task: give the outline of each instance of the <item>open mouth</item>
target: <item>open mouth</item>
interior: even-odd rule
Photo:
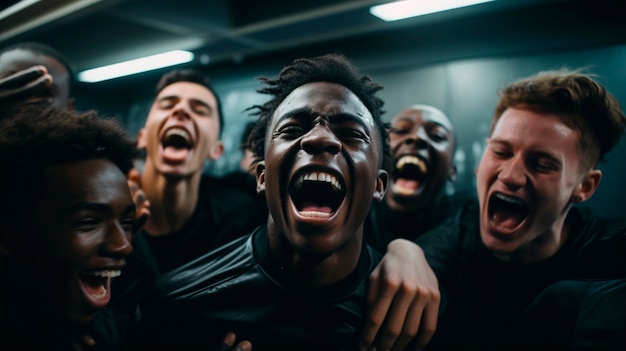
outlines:
[[[401,157],[396,163],[393,175],[394,182],[393,185],[393,192],[400,195],[411,195],[415,194],[425,180],[428,173],[428,168],[424,160],[416,156],[411,155],[407,155]]]
[[[298,175],[292,183],[289,189],[289,194],[294,204],[300,215],[304,217],[327,218],[336,212],[346,195],[345,186],[339,178],[329,173],[323,172],[309,172]]]
[[[102,301],[105,305],[108,301],[110,294],[110,279],[121,275],[121,270],[96,270],[83,273],[80,276],[81,285],[86,294],[94,301]]]
[[[489,218],[492,223],[499,228],[509,230],[513,230],[519,227],[529,215],[529,206],[519,198],[505,195],[500,193],[493,193],[489,200]]]
[[[193,147],[193,142],[190,135],[185,129],[175,127],[167,130],[161,138],[161,142],[163,150],[164,155],[169,158],[174,159],[181,159],[185,157],[190,149]]]

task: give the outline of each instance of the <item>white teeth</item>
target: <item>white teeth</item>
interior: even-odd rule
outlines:
[[[340,183],[335,176],[327,173],[321,172],[310,172],[312,173],[307,173],[300,176],[297,182],[298,184],[302,184],[305,180],[312,181],[316,181],[327,182],[331,184],[335,189],[339,190],[343,189]]]
[[[330,217],[331,214],[330,213],[314,211],[301,211],[300,214],[304,217],[308,217],[325,218]]]
[[[178,128],[173,128],[168,130],[167,130],[164,136],[165,138],[169,137],[173,135],[177,135],[182,137],[186,140],[188,141],[190,140],[190,136],[189,135],[185,130]]]
[[[401,170],[405,165],[410,164],[415,165],[420,168],[420,169],[422,173],[426,173],[427,169],[426,165],[423,160],[415,156],[403,156],[397,161],[396,166],[397,169]]]
[[[510,197],[503,194],[497,193],[494,196],[501,200],[514,204],[521,205],[526,205],[523,201],[514,197]]]
[[[86,273],[84,274],[86,275],[100,277],[108,278],[112,278],[117,277],[121,275],[121,271],[119,270],[105,270],[101,271],[94,271]]]

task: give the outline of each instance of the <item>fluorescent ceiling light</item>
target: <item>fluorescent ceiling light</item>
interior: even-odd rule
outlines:
[[[83,71],[78,74],[78,80],[84,82],[93,83],[143,72],[193,61],[194,55],[192,52],[181,50],[175,50],[164,53],[132,60],[96,68]]]
[[[385,21],[394,21],[417,16],[429,14],[482,3],[494,1],[495,0],[403,0],[375,6],[370,8],[370,13],[375,16],[380,18]]]

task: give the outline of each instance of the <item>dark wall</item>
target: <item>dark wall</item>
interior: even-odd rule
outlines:
[[[527,43],[516,46],[510,43],[506,49],[496,43],[490,52],[484,42],[473,46],[448,48],[431,43],[426,45],[428,53],[421,54],[418,47],[399,42],[382,50],[368,50],[361,41],[351,45],[341,42],[248,59],[244,62],[230,63],[215,67],[196,66],[210,73],[222,101],[226,120],[222,136],[226,150],[224,157],[205,168],[210,173],[223,174],[238,167],[240,152],[238,148],[243,126],[251,118],[243,111],[248,107],[265,101],[266,97],[255,92],[260,86],[256,78],[263,75],[275,76],[282,67],[298,57],[315,55],[330,51],[341,51],[347,54],[361,69],[385,87],[380,94],[385,101],[386,119],[390,120],[393,115],[411,104],[424,103],[436,106],[449,115],[456,128],[459,142],[456,159],[459,175],[455,188],[474,188],[474,170],[482,153],[499,89],[508,83],[540,71],[564,67],[573,68],[585,67],[589,73],[593,73],[626,106],[626,44],[619,42],[580,48],[570,41],[565,41],[563,47],[533,47]],[[96,108],[109,115],[117,115],[125,121],[130,133],[135,135],[142,126],[154,93],[154,86],[163,70],[94,86],[82,85],[78,90],[79,108]],[[605,215],[626,216],[626,206],[617,205],[626,194],[626,183],[620,180],[626,168],[626,141],[622,141],[608,156],[609,163],[600,166],[604,173],[598,192],[586,203]]]

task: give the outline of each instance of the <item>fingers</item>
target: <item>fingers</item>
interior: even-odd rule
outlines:
[[[245,340],[240,342],[235,346],[236,338],[236,334],[232,332],[228,332],[225,336],[222,344],[213,351],[231,351],[229,350],[238,351],[252,351],[252,345],[249,341]]]
[[[370,276],[368,295],[368,306],[370,307],[359,346],[363,350],[373,346],[379,350],[404,350],[408,345],[423,348],[430,340],[435,332],[440,301],[440,295],[437,278],[428,265],[422,250],[412,242],[397,240],[389,245],[387,253]]]
[[[17,100],[26,99],[31,103],[50,100],[51,95],[47,88],[52,85],[53,77],[49,74],[44,66],[34,66],[18,72],[4,78],[0,79],[0,100]]]
[[[47,76],[51,77],[48,72],[45,66],[40,65],[36,65],[20,71],[11,74],[5,77],[0,79],[0,87],[3,89],[12,89],[23,86],[42,77]]]
[[[240,342],[235,349],[235,351],[251,351],[252,349],[252,345],[249,341],[245,340],[241,342]]]
[[[369,280],[368,295],[368,303],[369,309],[362,334],[360,339],[359,346],[361,350],[366,350],[373,344],[377,334],[384,321],[388,309],[391,303],[393,295],[383,288],[382,293],[388,292],[384,295],[379,297],[380,286],[380,264],[370,276]]]
[[[424,310],[423,319],[422,324],[416,339],[416,349],[419,350],[423,349],[431,340],[436,330],[438,317],[438,313],[440,302],[440,296],[434,296]]]

